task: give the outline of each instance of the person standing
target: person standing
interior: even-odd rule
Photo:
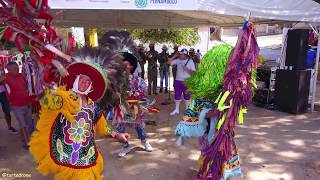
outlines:
[[[196,55],[199,60],[201,60],[202,56],[202,55],[199,49],[197,49]]]
[[[145,91],[147,86],[144,80],[140,77],[134,74],[138,64],[137,62],[137,58],[133,55],[127,52],[123,52],[123,58],[124,56],[123,62],[126,67],[126,70],[129,75],[129,90],[128,97],[127,101],[120,101],[121,104],[115,107],[113,112],[114,112],[113,124],[114,124],[118,132],[125,133],[127,128],[131,128],[135,130],[139,139],[140,139],[142,144],[147,152],[151,152],[153,149],[147,140],[147,135],[144,128],[144,122],[142,118],[145,111],[142,104],[138,103],[138,101],[146,100]],[[125,142],[120,141],[123,145],[123,147],[118,154],[119,157],[122,157],[129,153],[132,147],[130,146],[129,141]]]
[[[179,54],[180,54],[178,50],[179,48],[179,46],[175,45],[173,49],[174,49],[174,52],[169,56],[172,57],[176,55],[179,56]],[[177,70],[177,66],[176,65],[172,65],[172,73],[174,81],[175,82]]]
[[[145,79],[145,71],[144,66],[147,60],[147,59],[144,48],[143,44],[140,44],[138,47],[138,55],[140,56],[137,56],[141,69],[141,72],[140,77],[143,79]]]
[[[11,120],[10,107],[9,102],[6,95],[5,82],[5,75],[4,68],[1,61],[0,62],[0,101],[5,118],[7,125],[8,130],[13,133],[17,133],[17,131],[16,129],[12,127]]]
[[[153,94],[157,94],[156,90],[157,86],[157,77],[158,73],[157,68],[158,54],[159,53],[155,50],[154,43],[150,43],[149,46],[150,50],[147,52],[148,70],[148,95],[151,95],[151,89],[153,93]]]
[[[10,106],[17,120],[24,145],[23,145],[25,149],[28,149],[28,143],[30,139],[30,136],[32,132],[32,105],[31,107],[32,100],[29,94],[28,90],[27,83],[24,76],[20,73],[19,72],[19,68],[17,63],[12,61],[7,64],[7,68],[8,72],[6,76],[6,91],[10,104]]]
[[[184,97],[186,109],[189,107],[191,97],[187,90],[186,86],[183,82],[186,78],[190,77],[195,71],[195,65],[192,59],[191,60],[188,54],[188,50],[184,48],[180,51],[180,55],[174,55],[173,57],[169,58],[169,63],[172,65],[177,65],[177,74],[176,79],[174,84],[175,98],[175,107],[174,111],[171,112],[170,115],[178,115],[180,107],[181,99],[182,94]]]
[[[168,71],[169,67],[168,62],[168,58],[169,54],[167,52],[168,49],[166,45],[163,45],[162,50],[163,51],[159,54],[159,58],[160,68],[159,67],[160,75],[160,93],[164,92],[163,91],[163,82],[165,79],[165,93],[168,93]]]
[[[200,59],[196,56],[195,49],[194,48],[190,48],[189,51],[189,55],[190,57],[194,62],[197,69],[199,62],[200,64]]]

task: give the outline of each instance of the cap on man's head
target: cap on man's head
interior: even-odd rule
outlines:
[[[151,43],[150,42],[149,47],[154,47],[155,45],[155,43]]]
[[[165,45],[163,45],[162,49],[166,49],[167,50],[169,48]]]
[[[188,56],[189,56],[188,51],[186,48],[183,48],[180,52],[180,54],[184,54]]]

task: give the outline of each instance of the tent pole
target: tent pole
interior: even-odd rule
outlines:
[[[208,34],[207,43],[206,52],[210,51],[209,50],[210,38],[210,25],[208,28]]]
[[[312,93],[311,110],[311,112],[314,112],[315,101],[316,97],[317,82],[318,70],[319,61],[320,45],[320,27],[318,33],[317,31],[318,41],[317,52],[316,56],[315,71],[314,75],[313,84],[312,89],[313,87]]]
[[[251,12],[249,10],[246,17],[246,21],[249,21],[251,16]]]
[[[286,52],[287,44],[287,36],[289,28],[285,26],[283,29],[282,38],[282,42],[281,55],[279,61],[280,65],[280,69],[285,69]]]

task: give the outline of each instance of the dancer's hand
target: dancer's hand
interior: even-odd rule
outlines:
[[[130,137],[131,136],[127,133],[116,133],[118,134],[114,137],[120,141],[127,142],[128,142],[128,141]]]
[[[211,118],[215,115],[214,114],[213,110],[211,110],[207,112],[205,116],[207,118]]]

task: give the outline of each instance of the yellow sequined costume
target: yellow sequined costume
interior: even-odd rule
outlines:
[[[80,108],[79,98],[71,91],[66,91],[65,88],[58,88],[54,94],[54,96],[48,89],[41,101],[41,111],[39,120],[36,127],[36,131],[33,133],[29,144],[31,153],[34,157],[38,165],[37,169],[41,174],[46,175],[50,173],[54,174],[55,179],[73,180],[80,180],[84,179],[89,180],[102,179],[103,164],[103,159],[95,144],[94,139],[95,135],[103,136],[110,135],[111,132],[104,117],[101,110],[90,100],[88,100],[88,105]]]

